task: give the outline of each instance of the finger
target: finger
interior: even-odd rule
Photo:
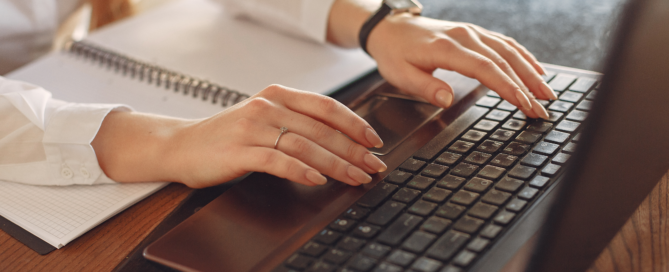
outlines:
[[[369,183],[373,179],[369,175],[359,168],[342,159],[309,140],[297,134],[288,132],[278,141],[277,150],[278,150],[307,164],[320,172],[333,178],[353,186]]]
[[[327,179],[318,172],[318,171],[297,159],[277,150],[264,147],[248,147],[244,152],[240,152],[236,161],[243,170],[250,172],[263,172],[309,186],[322,185],[326,183]]]
[[[489,34],[494,36],[502,40],[517,50],[522,55],[525,60],[527,60],[540,75],[545,75],[546,73],[543,67],[533,54],[532,54],[523,46],[514,39],[499,33],[483,29],[479,27],[481,29],[485,30]]]
[[[413,95],[419,96],[434,105],[444,108],[450,107],[453,101],[454,93],[452,88],[449,84],[414,66],[407,63],[405,63],[399,67],[395,66],[396,69],[387,71],[379,67],[380,71],[389,82],[395,86]]]
[[[327,125],[346,134],[355,141],[362,144],[367,147],[383,147],[383,142],[376,132],[367,122],[341,103],[329,97],[317,94],[284,87],[283,86],[273,85],[262,91],[260,95],[278,103],[294,111],[311,117],[322,122]]]

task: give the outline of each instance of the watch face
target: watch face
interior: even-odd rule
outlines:
[[[407,11],[418,8],[422,8],[420,4],[416,1],[412,0],[385,0],[385,2],[391,9],[396,10]]]

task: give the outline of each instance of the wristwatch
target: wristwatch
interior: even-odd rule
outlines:
[[[363,24],[359,33],[359,40],[361,48],[368,54],[369,54],[366,47],[368,37],[374,27],[382,20],[388,15],[406,12],[416,15],[420,15],[422,10],[422,5],[416,0],[383,0],[381,7],[371,16]]]

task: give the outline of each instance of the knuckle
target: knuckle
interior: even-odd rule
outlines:
[[[439,52],[440,51],[446,52],[454,50],[456,47],[455,42],[449,39],[436,39],[433,43]]]
[[[285,172],[281,173],[283,174],[283,176],[282,178],[289,178],[289,176],[297,176],[297,172],[298,173],[302,170],[302,166],[298,163],[295,161],[288,161],[285,166]]]
[[[257,97],[252,99],[245,105],[248,110],[253,114],[265,114],[268,109],[272,107],[272,103],[266,99],[259,97]]]
[[[327,115],[332,114],[338,109],[339,103],[332,98],[324,96],[319,96],[318,104],[320,109],[322,113]]]
[[[495,60],[495,64],[501,69],[504,71],[512,70],[511,69],[511,67],[509,63],[505,60],[501,58],[499,58]]]
[[[463,37],[470,36],[470,28],[464,25],[459,25],[452,28],[447,31],[449,36],[458,37]]]
[[[261,91],[264,94],[270,96],[275,95],[284,91],[285,91],[285,88],[282,86],[278,84],[272,84],[270,85]]]
[[[476,60],[475,61],[478,68],[477,70],[480,71],[484,72],[488,72],[495,69],[497,66],[493,61],[487,58],[481,57],[483,58],[479,58]]]
[[[332,129],[328,126],[320,122],[315,121],[312,127],[312,135],[313,139],[317,142],[321,142],[325,141],[330,138],[330,135],[333,129]]]
[[[292,137],[295,138],[291,141],[292,143],[292,149],[295,154],[307,154],[311,150],[311,146],[310,142],[306,139],[301,137]]]
[[[276,165],[279,159],[278,154],[277,152],[265,152],[259,155],[259,161],[260,165],[263,165],[267,167],[271,167]]]

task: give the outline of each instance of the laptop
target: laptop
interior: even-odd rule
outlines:
[[[403,95],[386,83],[371,87],[347,104],[373,125],[387,143],[384,149],[374,150],[389,167],[388,171],[375,175],[371,184],[353,187],[331,180],[324,186],[309,188],[262,173],[254,173],[200,210],[145,249],[144,257],[175,269],[189,271],[499,271],[511,260],[521,260],[526,271],[583,271],[588,268],[669,168],[669,77],[669,31],[663,30],[669,23],[669,2],[658,0],[631,1],[626,8],[602,76],[598,73],[548,65],[547,81],[558,92],[559,100],[545,102],[551,120],[532,120],[482,86],[459,93],[458,102],[451,108],[444,110]],[[530,255],[518,257],[521,248]]]

